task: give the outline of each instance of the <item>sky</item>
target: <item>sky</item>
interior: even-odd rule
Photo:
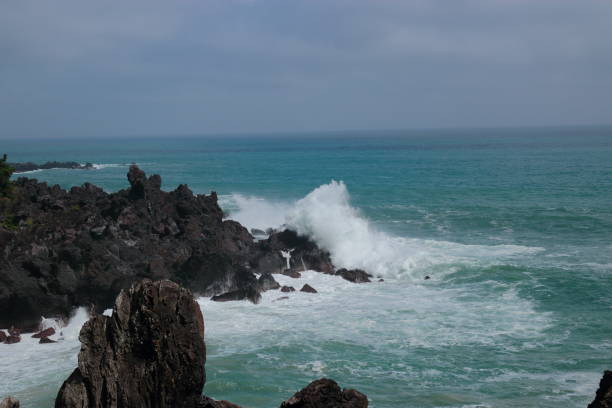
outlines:
[[[384,129],[612,124],[612,0],[162,0],[5,0],[0,2],[0,138],[84,137],[283,132]]]

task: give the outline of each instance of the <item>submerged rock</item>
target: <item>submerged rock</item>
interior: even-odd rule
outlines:
[[[323,378],[312,382],[306,387],[281,404],[279,408],[368,408],[368,400],[365,395],[353,389],[341,389],[337,383],[330,379]]]
[[[288,269],[286,269],[281,272],[281,273],[286,276],[288,276],[295,279],[301,278],[301,273],[294,270]]]
[[[215,400],[206,396],[202,396],[201,400],[197,408],[241,408],[241,407],[237,405],[224,400]]]
[[[79,338],[82,344],[78,359],[78,366],[61,387],[55,403],[56,408],[77,408],[195,407],[199,404],[205,379],[204,366],[205,359],[204,324],[200,308],[189,291],[168,280],[154,282],[146,280],[120,293],[116,300],[112,316],[96,315],[82,327]]]
[[[17,399],[13,397],[10,396],[6,397],[0,401],[0,408],[18,408],[20,407],[20,403],[18,399]]]
[[[280,290],[282,291],[280,292],[294,292],[295,290],[295,288],[291,286],[282,286]]]
[[[10,335],[6,337],[6,338],[4,341],[5,344],[13,344],[18,343],[21,341],[21,337],[20,336]]]
[[[340,276],[346,280],[356,283],[367,283],[372,281],[369,278],[373,276],[360,269],[356,269],[348,270],[343,268],[338,270],[337,270],[335,274]]]
[[[5,332],[1,330],[0,331],[0,343],[2,343],[6,340],[7,336]]]
[[[49,337],[41,337],[39,341],[39,344],[45,344],[56,343],[56,341],[48,338]]]
[[[599,385],[594,401],[588,405],[588,408],[612,408],[612,371],[605,371]]]
[[[300,291],[302,292],[313,293],[318,293],[316,289],[307,284],[305,284],[301,289]]]

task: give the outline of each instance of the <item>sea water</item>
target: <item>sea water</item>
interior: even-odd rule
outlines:
[[[372,407],[584,407],[593,398],[602,370],[612,368],[612,134],[612,127],[584,128],[494,129],[187,137],[87,140],[2,141],[0,145],[12,161],[70,160],[96,163],[96,170],[46,170],[24,175],[67,187],[89,181],[110,192],[127,187],[127,167],[134,161],[149,174],[160,173],[166,191],[186,182],[195,193],[218,192],[225,214],[251,228],[291,226],[329,250],[337,267],[364,268],[385,281],[359,285],[308,270],[299,280],[277,275],[279,282],[299,288],[307,282],[320,293],[292,293],[283,301],[278,291],[266,292],[260,305],[243,302],[216,303],[204,298],[198,299],[205,316],[207,353],[205,393],[252,408],[273,407],[316,378],[328,377],[367,394]],[[79,308],[59,343],[40,345],[25,337],[21,344],[0,346],[0,395],[16,395],[25,407],[51,407],[59,386],[75,366],[79,345],[76,334],[87,314]]]

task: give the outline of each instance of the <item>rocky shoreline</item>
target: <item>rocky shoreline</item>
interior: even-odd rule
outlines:
[[[339,276],[356,283],[369,282],[369,275],[363,271],[336,270],[327,251],[291,230],[271,231],[267,238],[255,240],[248,230],[237,222],[225,219],[214,191],[209,195],[196,195],[184,184],[170,192],[163,192],[161,176],[148,176],[133,164],[127,174],[129,188],[110,194],[89,183],[66,190],[27,178],[20,178],[13,182],[10,195],[0,198],[0,308],[0,327],[16,327],[31,331],[37,330],[41,316],[67,318],[74,307],[87,306],[98,312],[109,308],[120,291],[143,279],[170,279],[184,286],[199,296],[209,296],[218,301],[249,300],[257,304],[263,291],[281,288],[271,275],[280,273],[297,278],[306,269]]]

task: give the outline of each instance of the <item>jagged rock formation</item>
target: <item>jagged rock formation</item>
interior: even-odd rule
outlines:
[[[291,398],[281,404],[279,408],[368,408],[368,400],[365,395],[353,389],[341,389],[337,383],[330,379],[323,378],[312,382],[306,387],[292,396]]]
[[[244,227],[233,221],[225,221],[214,192],[209,195],[195,195],[183,184],[170,193],[161,190],[161,178],[155,175],[148,178],[134,165],[128,172],[130,188],[111,194],[89,183],[68,191],[23,177],[14,182],[12,198],[0,200],[0,315],[0,328],[14,324],[26,329],[35,329],[41,316],[67,316],[74,306],[95,304],[99,310],[109,307],[120,290],[143,278],[176,280],[193,291],[206,296],[257,286],[257,279],[247,268],[254,255],[260,256],[252,237]]]
[[[197,303],[189,291],[170,281],[153,282],[146,280],[133,286],[127,291],[122,291],[115,303],[112,316],[96,315],[82,327],[79,338],[82,344],[78,359],[78,367],[62,385],[55,403],[55,408],[100,408],[195,407],[199,404],[205,380],[204,364],[205,360],[204,325],[202,314]]]
[[[612,408],[612,371],[605,371],[599,385],[599,388],[596,393],[596,397],[592,403],[588,405],[588,408]]]
[[[51,162],[47,162],[43,164],[36,164],[31,162],[19,163],[9,163],[10,166],[14,168],[16,174],[17,173],[37,170],[54,169],[84,169],[88,170],[94,168],[93,164],[89,163],[82,165],[79,163],[70,161],[68,162],[61,162],[53,161]]]
[[[334,273],[335,269],[328,252],[320,248],[313,242],[306,237],[300,236],[295,231],[289,230],[285,230],[272,233],[267,240],[260,241],[256,249],[256,253],[251,262],[252,270],[258,273],[285,273],[291,276],[300,277],[294,272],[301,272],[308,269],[326,273]],[[282,256],[280,250],[294,249],[291,254],[289,274],[286,270],[286,261]]]

